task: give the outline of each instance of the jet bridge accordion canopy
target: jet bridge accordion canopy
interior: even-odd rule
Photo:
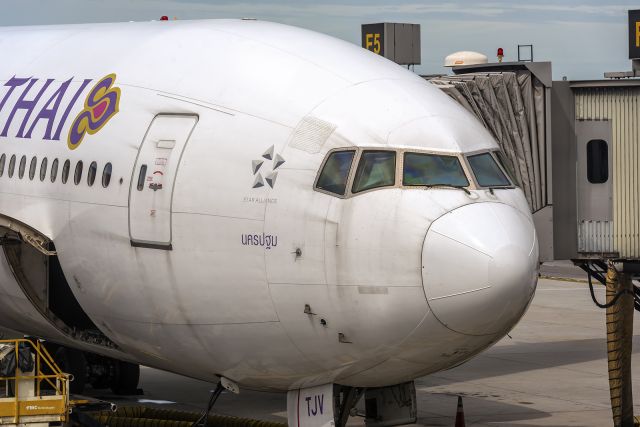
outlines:
[[[523,190],[532,212],[539,211],[550,203],[548,173],[545,97],[545,85],[527,69],[514,71],[480,72],[432,78],[430,81],[476,116],[496,139],[505,155],[510,169],[519,185]]]

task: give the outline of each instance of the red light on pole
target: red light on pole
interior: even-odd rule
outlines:
[[[503,48],[498,48],[497,50],[497,54],[498,62],[502,62],[504,54]]]

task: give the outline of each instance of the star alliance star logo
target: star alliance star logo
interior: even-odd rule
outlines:
[[[256,160],[252,160],[252,171],[255,178],[252,188],[257,188],[264,187],[266,182],[269,187],[274,188],[274,187],[278,173],[276,170],[285,162],[284,158],[279,154],[274,154],[274,147],[273,145],[262,154],[262,159]],[[262,171],[266,174],[264,178],[260,170],[265,162],[265,160],[272,161],[271,166],[271,171],[267,172],[266,170]]]

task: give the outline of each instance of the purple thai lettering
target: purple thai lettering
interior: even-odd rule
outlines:
[[[45,104],[36,117],[25,135],[25,138],[31,138],[32,133],[40,120],[43,119],[47,121],[46,131],[43,139],[47,140],[51,140],[51,134],[53,129],[53,125],[61,102],[73,78],[72,78],[60,84],[61,85],[53,94]]]
[[[18,100],[14,105],[3,130],[0,136],[6,137],[14,117],[18,110],[26,110],[26,112],[20,127],[16,136],[18,138],[23,138],[24,130],[33,110],[48,87],[54,80],[52,79],[48,79],[33,100],[27,100],[26,98],[31,89],[38,80],[34,78],[29,83],[27,87],[23,91]]]
[[[24,84],[29,81],[32,77],[26,78],[16,78],[15,76],[10,79],[3,85],[6,87],[10,87],[8,91],[0,102],[0,112],[1,112],[8,99],[9,99],[16,87],[18,87]],[[7,136],[5,135],[0,135],[1,136]]]
[[[62,117],[61,118],[56,131],[52,139],[55,140],[59,140],[64,125],[71,111],[77,100],[81,94],[87,86],[93,79],[85,79],[76,92],[67,107]]]

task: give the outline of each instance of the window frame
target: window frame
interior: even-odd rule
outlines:
[[[451,187],[460,188],[467,188],[471,186],[473,182],[469,180],[469,176],[464,164],[458,155],[450,153],[434,153],[418,151],[408,149],[402,151],[402,166],[401,173],[402,175],[400,179],[402,188],[420,187],[425,188],[453,188]],[[455,186],[447,184],[406,184],[404,178],[404,163],[407,154],[427,155],[445,157],[452,157],[457,159],[467,184],[463,186]]]
[[[463,153],[462,157],[464,162],[465,170],[472,179],[475,189],[512,189],[517,187],[507,170],[503,166],[496,153],[500,149],[481,149]],[[479,184],[469,162],[469,157],[479,155],[489,153],[500,170],[510,184],[502,186],[483,186]]]
[[[398,175],[399,171],[398,166],[401,162],[399,160],[399,156],[404,157],[404,153],[397,149],[391,149],[384,147],[386,148],[362,148],[358,154],[356,161],[354,162],[355,166],[354,170],[352,172],[352,179],[350,184],[348,193],[352,195],[360,195],[372,191],[381,189],[402,187],[401,178],[399,183]],[[355,192],[353,191],[353,187],[358,168],[359,168],[362,157],[365,152],[373,152],[377,153],[384,152],[391,152],[395,154],[394,182],[390,185],[379,186]]]
[[[359,154],[357,147],[346,147],[340,148],[333,149],[327,152],[316,174],[316,177],[314,181],[313,188],[314,190],[325,194],[344,199],[347,198],[350,192],[350,186],[352,179],[353,171]],[[341,194],[335,193],[322,188],[318,187],[318,183],[321,174],[324,169],[326,164],[331,156],[334,152],[353,152],[354,154],[352,158],[351,165],[347,178],[345,185],[345,193]]]

